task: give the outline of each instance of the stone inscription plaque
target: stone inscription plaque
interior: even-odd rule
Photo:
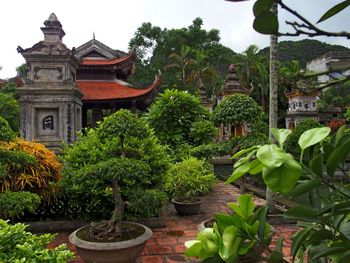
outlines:
[[[56,109],[36,109],[35,121],[36,127],[36,137],[49,136],[57,137],[59,134],[59,111],[56,107]]]

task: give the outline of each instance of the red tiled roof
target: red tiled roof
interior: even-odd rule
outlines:
[[[129,99],[136,98],[149,93],[154,89],[160,84],[160,78],[158,77],[151,85],[144,89],[137,89],[133,87],[125,86],[121,84],[116,82],[96,81],[77,81],[77,86],[78,84],[79,89],[83,94],[82,100],[85,101],[113,100],[122,99]]]
[[[99,59],[85,58],[81,61],[81,65],[114,65],[129,61],[133,60],[134,59],[136,55],[135,51],[133,51],[128,55],[126,56],[121,58],[105,59]]]

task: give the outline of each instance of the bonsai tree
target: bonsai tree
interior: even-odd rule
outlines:
[[[121,110],[104,119],[99,125],[97,129],[89,131],[87,137],[67,148],[63,157],[65,169],[64,171],[63,186],[67,186],[72,191],[77,190],[83,192],[82,188],[92,187],[93,192],[110,190],[113,197],[114,209],[110,220],[102,223],[92,223],[90,229],[90,234],[92,238],[100,240],[115,240],[121,237],[122,230],[122,226],[121,222],[123,218],[125,202],[126,201],[130,191],[137,191],[137,188],[152,189],[150,188],[161,187],[162,181],[162,175],[166,168],[168,162],[167,155],[164,148],[158,142],[153,133],[144,120],[127,110]],[[86,141],[90,148],[83,148]],[[91,139],[91,143],[87,142]]]

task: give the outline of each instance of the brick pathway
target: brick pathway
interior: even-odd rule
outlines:
[[[212,217],[212,215],[218,212],[227,212],[226,202],[234,202],[240,194],[238,189],[232,186],[225,186],[222,182],[218,182],[214,189],[210,193],[203,197],[203,201],[200,214],[191,216],[182,217],[177,215],[175,210],[171,204],[167,207],[165,215],[166,219],[166,227],[153,229],[153,236],[146,244],[146,246],[141,256],[138,261],[140,263],[161,263],[184,262],[198,262],[197,260],[189,259],[183,255],[185,249],[184,244],[185,241],[195,239],[197,232],[197,225],[204,220]],[[275,226],[276,232],[275,240],[280,236],[285,236],[285,247],[283,248],[285,255],[289,255],[291,242],[290,239],[291,235],[296,231],[296,227],[289,225]],[[75,247],[68,242],[68,233],[60,233],[52,243],[51,246],[55,246],[62,243],[67,243],[71,250],[75,251]],[[259,198],[255,198],[255,204],[264,204],[263,200]],[[83,262],[79,257],[75,260],[71,261],[71,263],[78,263]]]

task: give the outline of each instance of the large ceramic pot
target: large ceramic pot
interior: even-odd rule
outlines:
[[[194,215],[199,213],[200,211],[200,206],[202,202],[199,198],[193,201],[189,202],[184,202],[178,201],[174,198],[170,201],[173,203],[176,210],[179,215]]]
[[[127,223],[144,229],[144,233],[135,238],[124,241],[114,242],[93,242],[84,240],[78,237],[80,233],[78,232],[89,226],[85,226],[79,229],[74,232],[69,236],[69,240],[72,244],[76,246],[78,254],[82,258],[85,263],[110,263],[114,262],[123,263],[135,263],[136,259],[140,256],[144,248],[146,241],[152,237],[152,231],[147,227],[143,225],[137,223],[129,222],[125,222]]]

